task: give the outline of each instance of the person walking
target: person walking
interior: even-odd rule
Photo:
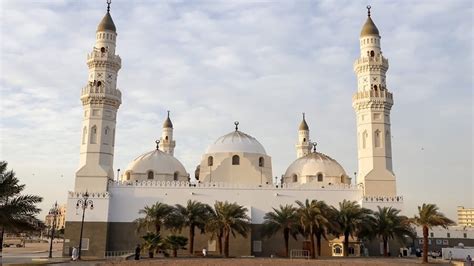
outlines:
[[[466,260],[466,261],[465,265],[468,266],[472,266],[472,259],[470,255],[467,255]]]
[[[135,250],[135,255],[134,259],[137,260],[141,259],[140,258],[140,255],[141,249],[139,244],[137,244],[137,246]]]
[[[207,256],[207,252],[206,248],[203,248],[202,251],[203,257],[206,257]]]
[[[73,261],[76,261],[78,258],[79,253],[78,248],[74,247],[73,246],[72,255],[71,257]]]

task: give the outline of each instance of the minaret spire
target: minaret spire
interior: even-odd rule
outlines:
[[[366,7],[368,12],[368,17],[371,17],[371,10],[370,12],[371,6],[370,5],[366,5],[368,6]]]
[[[167,113],[167,117],[164,123],[163,124],[162,131],[162,135],[160,139],[159,146],[160,150],[167,153],[171,155],[174,155],[174,149],[176,144],[174,139],[173,138],[173,125],[170,118],[170,112],[168,109]]]

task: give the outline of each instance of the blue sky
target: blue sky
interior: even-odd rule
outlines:
[[[124,169],[133,158],[154,148],[154,140],[159,138],[167,110],[171,110],[177,144],[175,153],[189,172],[193,172],[207,146],[218,137],[233,130],[233,121],[240,120],[240,129],[258,139],[272,158],[274,176],[280,176],[297,156],[294,149],[301,112],[306,112],[312,139],[318,142],[318,149],[339,161],[349,175],[357,170],[355,115],[351,105],[351,98],[357,87],[352,63],[359,55],[358,39],[360,30],[366,18],[366,4],[372,4],[372,16],[382,36],[382,50],[391,65],[387,75],[388,89],[394,93],[395,104],[392,109],[393,161],[398,191],[405,199],[405,213],[411,216],[422,202],[435,203],[454,220],[456,205],[474,206],[473,157],[473,42],[473,7],[471,1],[241,1],[127,1],[113,0],[111,11],[118,33],[117,51],[123,61],[117,84],[123,95],[123,103],[119,110],[114,167]],[[48,209],[54,201],[65,202],[67,191],[73,189],[75,171],[78,166],[82,107],[78,96],[87,79],[86,55],[94,44],[96,27],[106,10],[105,1],[28,1],[9,0],[1,2],[0,48],[0,159],[5,160],[27,186],[27,191],[45,197],[41,207]]]

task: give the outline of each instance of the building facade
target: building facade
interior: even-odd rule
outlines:
[[[460,226],[474,227],[474,208],[466,208],[462,206],[458,206],[457,210],[458,224]]]
[[[64,229],[66,224],[66,204],[58,206],[59,213],[56,215],[55,230],[57,230]],[[45,225],[48,230],[49,230],[52,228],[54,221],[54,215],[50,214],[47,214],[45,217]]]
[[[359,182],[354,184],[343,168],[335,159],[318,151],[315,143],[311,143],[309,127],[304,117],[297,130],[296,160],[289,164],[281,182],[274,182],[271,157],[257,139],[239,129],[239,124],[235,121],[235,129],[211,143],[201,157],[196,173],[198,180],[192,180],[184,167],[174,155],[176,144],[172,133],[180,127],[172,124],[169,112],[163,125],[161,137],[152,151],[147,151],[133,160],[122,174],[119,181],[114,181],[113,161],[115,140],[117,111],[121,103],[121,93],[116,84],[118,71],[121,65],[121,58],[114,53],[117,41],[117,31],[108,9],[97,29],[96,42],[87,60],[89,75],[86,87],[82,89],[81,98],[84,112],[80,153],[80,166],[77,172],[74,190],[68,193],[68,210],[74,209],[87,191],[94,208],[85,210],[82,245],[82,256],[103,257],[107,251],[118,251],[131,250],[142,240],[136,232],[135,219],[139,218],[139,210],[156,202],[185,205],[188,200],[196,200],[212,206],[218,200],[236,202],[246,208],[251,221],[251,229],[248,237],[231,238],[231,256],[251,255],[258,256],[268,256],[281,253],[283,249],[280,236],[267,238],[262,236],[262,225],[265,213],[280,205],[293,204],[297,200],[316,199],[323,200],[330,205],[335,205],[344,200],[356,201],[364,207],[375,210],[379,206],[392,206],[403,210],[403,198],[396,193],[396,182],[392,167],[390,136],[390,110],[393,103],[393,97],[386,84],[387,59],[382,56],[379,31],[369,15],[359,38],[361,53],[354,66],[358,79],[358,88],[353,98],[353,104],[357,117],[357,134],[359,169]],[[82,210],[76,212],[67,212],[64,255],[79,244]],[[323,243],[323,255],[342,254],[340,241],[333,237]],[[209,235],[197,234],[194,246],[199,250],[205,247],[212,252],[215,245]],[[290,248],[304,248],[305,240],[290,240]],[[355,242],[351,250],[353,255],[360,254],[359,244]]]

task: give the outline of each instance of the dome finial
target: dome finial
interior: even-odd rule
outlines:
[[[235,131],[238,131],[238,128],[239,122],[237,121],[234,122],[235,127]]]
[[[305,112],[302,113],[303,119],[304,121],[305,119]]]
[[[157,140],[155,141],[156,145],[156,150],[159,150],[159,146],[160,140]]]
[[[317,142],[313,142],[311,143],[313,147],[313,152],[316,153],[316,150]]]
[[[168,109],[167,114],[168,119],[170,116],[170,111]]]
[[[110,12],[110,8],[111,0],[108,0],[106,1],[107,5],[107,12],[109,13]]]
[[[368,11],[368,17],[372,16],[371,15],[370,11],[371,7],[370,5],[366,5],[368,6],[366,7]]]

